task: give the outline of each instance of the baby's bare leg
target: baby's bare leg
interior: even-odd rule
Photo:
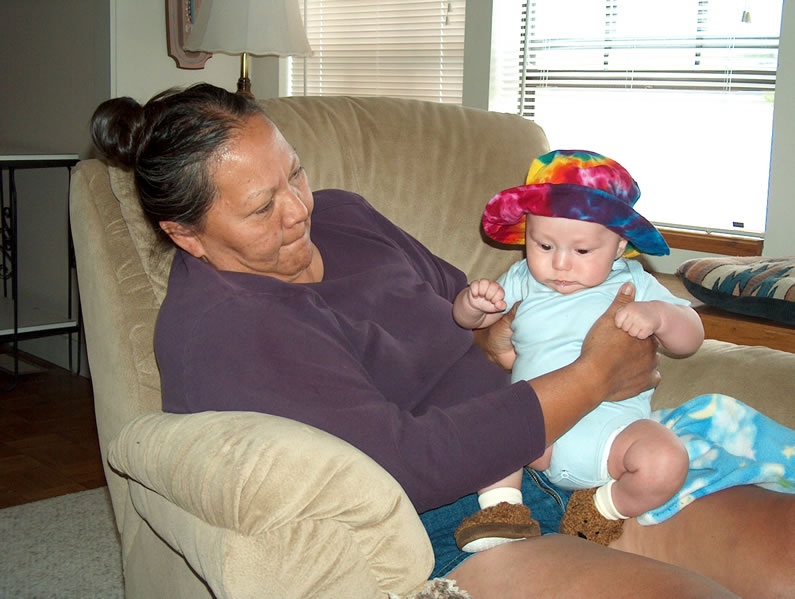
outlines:
[[[513,473],[507,477],[491,485],[480,490],[478,494],[482,494],[490,490],[507,487],[521,490],[523,472],[520,470]]]
[[[529,465],[529,467],[535,470],[542,471],[547,470],[550,465],[552,449],[552,446],[548,446],[542,456],[538,458]]]
[[[612,498],[616,509],[622,514],[629,517],[636,516],[661,505],[673,496],[683,485],[688,471],[689,461],[686,449],[673,432],[660,424],[651,420],[639,420],[626,427],[613,442],[608,460],[608,471],[616,481],[612,488]]]

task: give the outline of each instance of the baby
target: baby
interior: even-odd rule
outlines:
[[[525,185],[506,190],[491,199],[484,210],[483,229],[489,237],[504,244],[526,244],[526,259],[517,262],[497,281],[477,280],[458,295],[452,311],[458,325],[471,329],[491,326],[509,308],[520,301],[513,323],[512,381],[528,380],[570,363],[578,357],[585,335],[627,281],[636,287],[636,300],[617,311],[615,325],[634,337],[645,338],[653,335],[670,354],[683,355],[695,352],[703,341],[703,327],[697,314],[685,301],[673,296],[635,261],[621,257],[630,253],[669,254],[668,246],[655,227],[632,208],[641,192],[630,174],[618,163],[594,152],[555,150],[532,162]],[[679,490],[688,472],[689,458],[681,441],[668,429],[649,418],[651,390],[625,401],[602,403],[553,444],[529,467],[542,471],[556,486],[574,491],[566,511],[590,512],[599,529],[597,537],[604,545],[620,535],[623,521],[661,505]],[[521,470],[478,492],[481,511],[465,519],[455,534],[458,547],[471,553],[539,533],[521,500]]]

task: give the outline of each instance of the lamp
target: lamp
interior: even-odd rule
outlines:
[[[236,92],[251,95],[251,82],[248,76],[248,55],[299,56],[308,56],[312,53],[300,14],[298,0],[202,0],[192,30],[184,47],[188,50],[196,51],[217,52],[241,56],[241,69]]]

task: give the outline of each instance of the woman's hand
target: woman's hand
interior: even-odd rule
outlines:
[[[487,328],[479,329],[474,331],[474,341],[490,360],[498,364],[507,370],[511,370],[516,357],[516,353],[511,340],[512,336],[511,324],[515,317],[519,302],[518,302],[496,322]]]
[[[657,341],[652,337],[641,340],[630,335],[615,325],[615,316],[620,309],[634,301],[635,290],[633,285],[625,283],[608,309],[594,324],[584,340],[579,360],[590,366],[595,382],[602,383],[604,396],[602,401],[619,401],[636,395],[659,384],[660,378],[658,369]]]

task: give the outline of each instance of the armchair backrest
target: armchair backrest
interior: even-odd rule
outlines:
[[[442,104],[386,98],[360,98],[338,97],[317,98],[295,97],[263,101],[265,110],[293,145],[307,170],[312,189],[340,188],[360,193],[378,210],[417,238],[436,254],[465,271],[470,277],[497,276],[522,255],[518,250],[497,249],[486,244],[480,230],[480,220],[485,203],[495,194],[508,187],[523,184],[531,160],[549,150],[543,130],[534,123],[519,116]]]
[[[307,171],[312,189],[336,187],[358,192],[386,215],[442,257],[473,276],[498,275],[522,253],[486,245],[480,231],[480,215],[487,200],[499,190],[522,183],[531,160],[549,149],[543,131],[535,124],[517,116],[441,104],[384,98],[305,97],[264,100],[264,109],[296,149]],[[81,161],[74,172],[71,185],[71,219],[100,442],[104,460],[108,445],[125,424],[140,414],[160,409],[160,382],[152,344],[155,319],[164,295],[174,249],[156,236],[141,213],[130,174],[96,160]],[[126,515],[133,519],[125,482],[106,465],[106,473],[120,530]]]

